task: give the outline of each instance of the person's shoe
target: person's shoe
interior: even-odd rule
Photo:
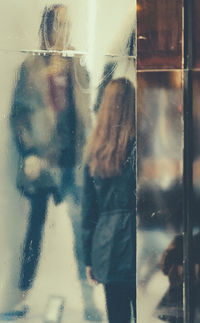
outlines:
[[[21,307],[13,309],[13,310],[6,312],[0,313],[0,322],[1,320],[6,321],[12,321],[25,317],[29,310],[29,309],[28,305],[22,305]]]

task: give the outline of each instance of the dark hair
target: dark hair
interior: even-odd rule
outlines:
[[[46,6],[44,9],[40,26],[39,30],[39,34],[41,41],[41,49],[47,49],[45,38],[45,33],[48,38],[50,45],[52,45],[52,40],[51,38],[53,25],[55,14],[55,10],[60,7],[66,7],[62,4],[56,4],[49,7]]]
[[[103,178],[121,175],[122,167],[127,157],[127,151],[128,145],[132,140],[135,135],[135,90],[131,82],[125,78],[119,78],[109,82],[105,89],[104,93],[97,117],[97,122],[88,142],[86,150],[86,159],[90,169],[90,173],[93,177],[96,174]]]

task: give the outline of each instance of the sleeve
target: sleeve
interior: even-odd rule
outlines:
[[[31,115],[30,102],[31,98],[30,98],[27,86],[27,71],[23,63],[19,72],[19,78],[17,82],[13,97],[12,102],[10,117],[10,123],[16,145],[19,152],[22,157],[25,157],[31,154],[35,154],[35,153],[32,141],[31,130]]]
[[[89,167],[85,165],[84,172],[84,180],[83,184],[82,201],[82,232],[83,250],[85,263],[86,267],[91,265],[91,260],[92,240],[93,236],[98,219],[98,203],[97,198],[96,191],[93,178],[90,176],[89,171]]]

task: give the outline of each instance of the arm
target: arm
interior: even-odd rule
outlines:
[[[18,151],[20,155],[24,161],[24,171],[29,177],[33,179],[38,177],[42,166],[40,158],[38,157],[37,150],[35,146],[33,141],[32,130],[31,118],[32,114],[31,105],[32,99],[36,94],[34,88],[28,85],[28,72],[25,64],[22,64],[19,72],[19,76],[13,96],[10,117],[10,122],[11,128],[16,146]]]
[[[10,121],[11,127],[19,154],[23,157],[35,153],[34,150],[31,137],[31,111],[29,106],[31,98],[29,96],[29,92],[27,87],[28,75],[27,71],[24,64],[23,64],[19,72],[19,76],[13,97],[10,117]]]

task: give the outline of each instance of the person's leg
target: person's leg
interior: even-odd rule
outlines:
[[[19,282],[19,286],[20,290],[25,291],[31,288],[35,275],[40,254],[40,247],[46,215],[47,207],[48,196],[46,192],[39,192],[41,193],[34,194],[31,200],[31,208],[29,218],[29,220],[23,251],[21,269]]]
[[[131,321],[131,310],[132,294],[131,296],[132,290],[130,284],[124,283],[118,283],[114,284],[106,284],[104,285],[106,300],[107,312],[109,323],[130,323]]]
[[[18,285],[21,293],[20,300],[13,309],[3,313],[0,313],[0,320],[8,321],[12,321],[17,319],[22,318],[26,315],[29,309],[27,305],[22,305],[27,292],[31,287],[34,279],[40,253],[40,246],[46,214],[48,195],[45,191],[32,196],[31,202],[31,206],[27,231],[26,236],[24,243],[20,276]]]
[[[93,321],[97,322],[102,321],[102,316],[100,312],[97,308],[95,304],[94,297],[94,287],[90,286],[87,280],[85,272],[85,265],[83,257],[82,242],[81,222],[80,209],[80,204],[74,203],[72,197],[69,197],[67,201],[68,205],[68,211],[72,226],[74,237],[74,252],[76,260],[79,278],[80,280],[81,289],[83,301],[84,313],[84,318],[89,321]]]

